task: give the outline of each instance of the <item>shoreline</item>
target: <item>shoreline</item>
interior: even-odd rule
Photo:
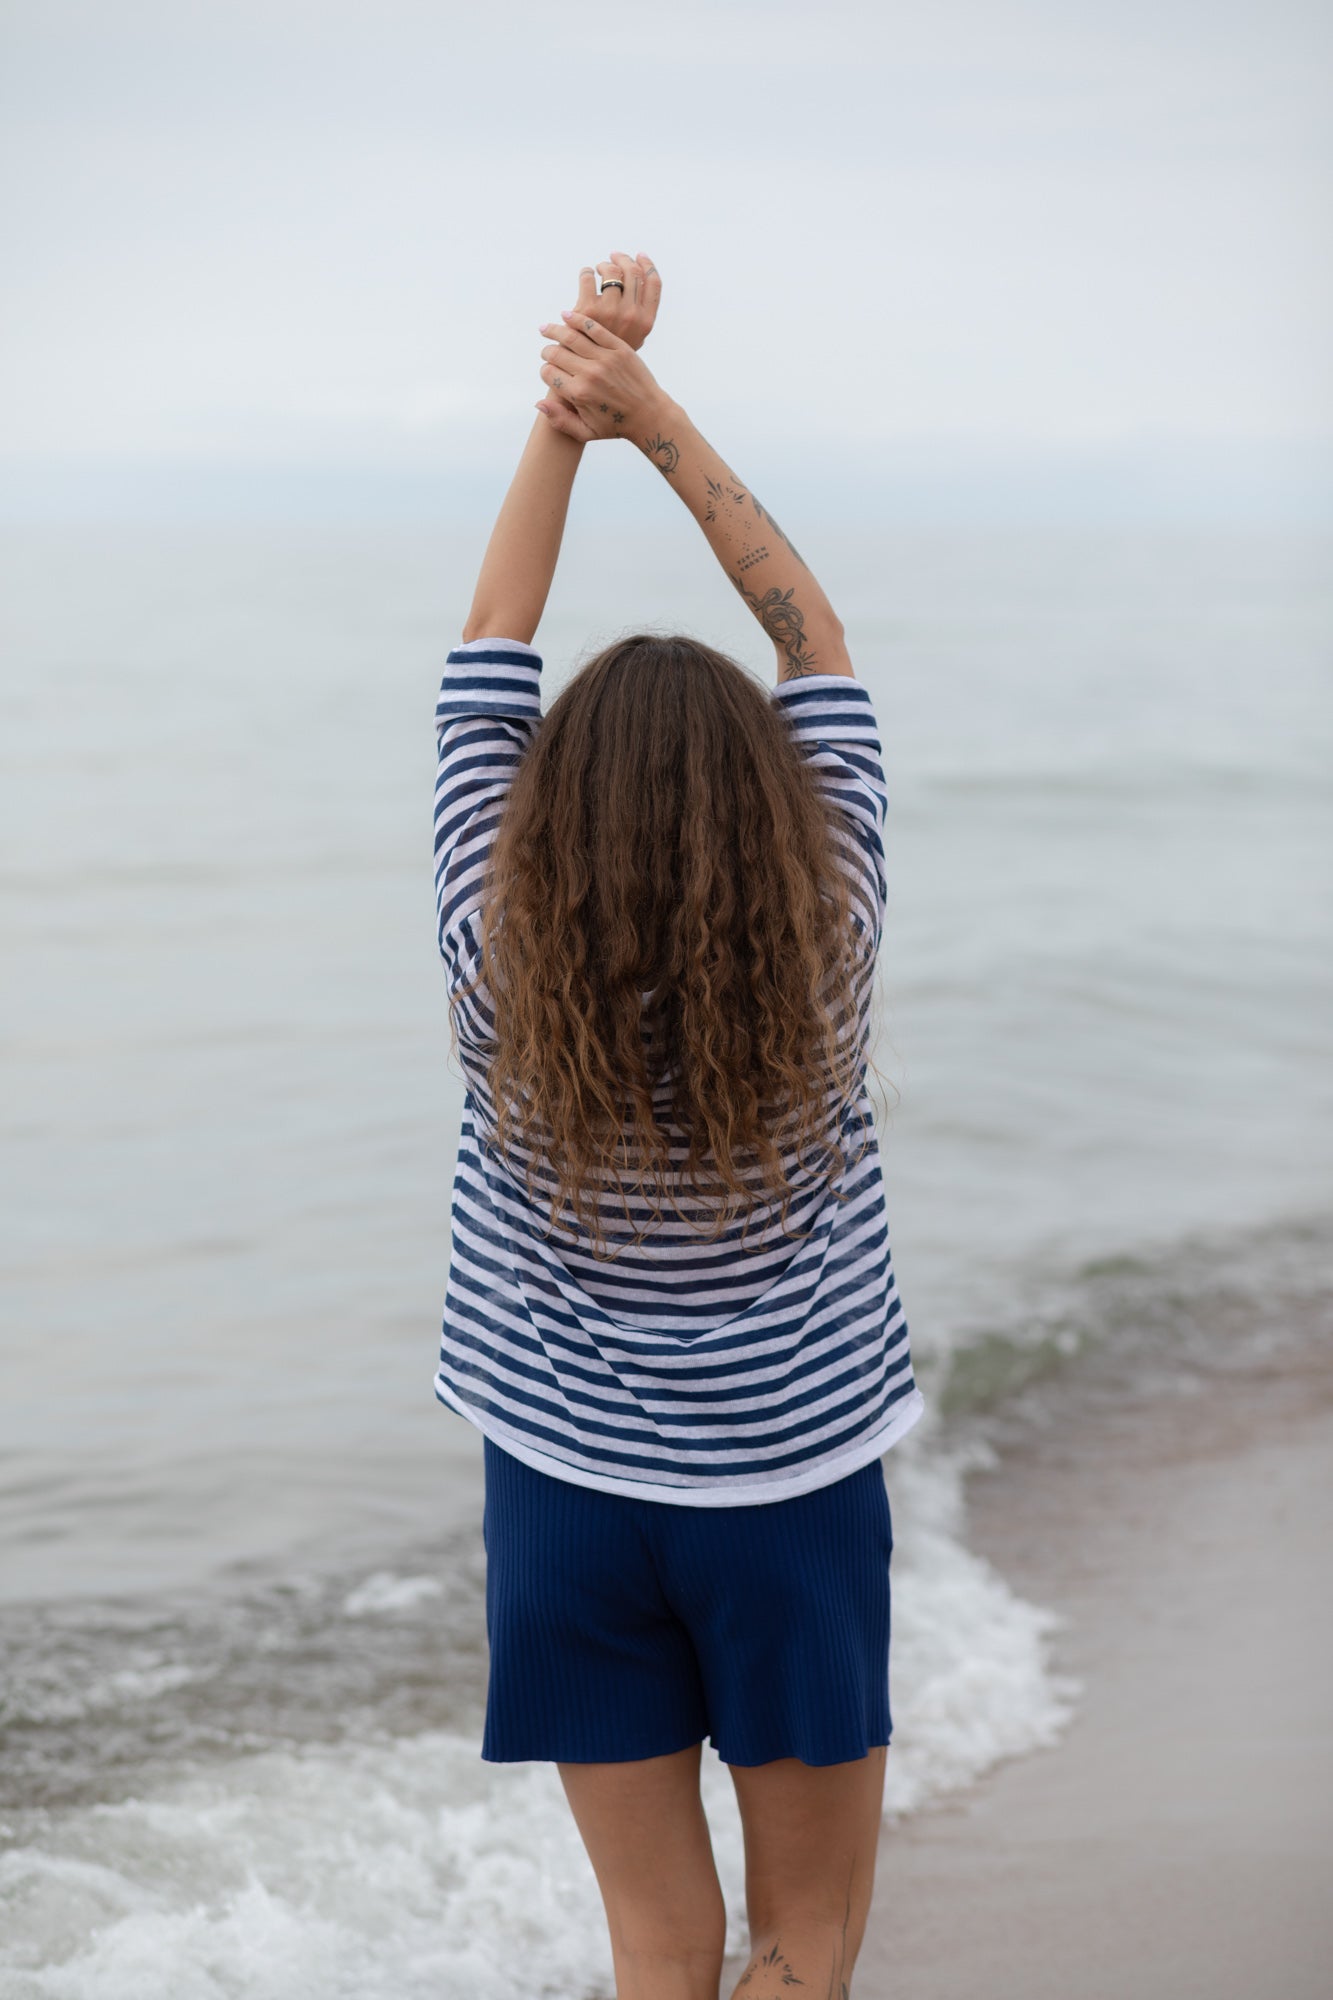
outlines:
[[[1325,1341],[1236,1370],[1191,1377],[1147,1403],[1102,1398],[1070,1419],[1061,1394],[1003,1418],[995,1463],[967,1474],[967,1540],[1022,1596],[1059,1610],[1066,1622],[1051,1639],[1051,1667],[1084,1683],[1077,1710],[1057,1745],[1002,1763],[949,1800],[884,1821],[870,1918],[852,1989],[858,2000],[938,2000],[973,1992],[992,2000],[1095,2000],[1315,2000],[1326,1992],[1333,1922],[1326,1862],[1333,1842],[1333,1594],[1319,1587],[1333,1542],[1333,1345]]]

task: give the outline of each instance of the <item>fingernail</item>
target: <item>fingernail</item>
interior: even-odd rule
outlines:
[[[569,320],[574,317],[572,310],[568,309],[562,309],[561,314],[562,318]]]

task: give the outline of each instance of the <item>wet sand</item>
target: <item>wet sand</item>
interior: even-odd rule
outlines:
[[[970,1475],[968,1541],[1024,1595],[1064,1612],[1070,1623],[1052,1639],[1052,1665],[1083,1680],[1079,1709],[1057,1746],[1003,1764],[949,1802],[884,1825],[871,1918],[852,1989],[857,2000],[1174,2000],[1323,2000],[1333,1989],[1333,1344],[1327,1340],[1255,1374],[1213,1376],[1162,1394],[1147,1409],[1111,1404],[1065,1425],[1047,1418],[1015,1427],[997,1465]]]

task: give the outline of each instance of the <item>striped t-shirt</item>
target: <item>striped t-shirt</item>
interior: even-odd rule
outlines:
[[[509,1166],[492,1144],[495,1111],[485,1072],[493,1049],[494,1012],[485,985],[457,1003],[458,1052],[467,1083],[451,1209],[452,1237],[436,1396],[508,1452],[545,1473],[603,1491],[699,1506],[747,1504],[795,1496],[846,1476],[882,1453],[914,1426],[926,1407],[913,1378],[907,1325],[892,1266],[879,1150],[866,1085],[839,1125],[846,1161],[840,1178],[805,1180],[781,1228],[780,1203],[765,1211],[742,1212],[711,1244],[669,1205],[638,1246],[623,1239],[613,1257],[596,1258],[582,1226],[550,1232],[549,1187],[534,1170],[534,1202],[526,1198],[526,1150]],[[461,645],[447,655],[436,711],[438,766],[434,805],[434,857],[438,939],[452,995],[477,976],[482,873],[513,776],[541,721],[539,653],[521,642],[492,637]],[[849,676],[813,675],[779,683],[772,691],[825,796],[850,816],[854,844],[834,825],[862,923],[878,951],[886,900],[883,836],[886,795],[876,717],[866,686]],[[875,968],[869,953],[859,991],[859,1033],[867,1035]],[[632,1234],[651,1218],[651,1208],[617,1200],[615,1216]]]

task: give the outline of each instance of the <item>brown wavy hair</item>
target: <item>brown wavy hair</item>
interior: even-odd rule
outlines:
[[[604,1250],[603,1193],[616,1193],[632,1227],[627,1194],[651,1177],[657,1221],[664,1191],[682,1217],[671,1145],[689,1141],[684,1168],[714,1241],[740,1208],[749,1214],[780,1201],[783,1233],[792,1197],[814,1185],[804,1155],[813,1148],[831,1185],[847,1159],[835,1134],[865,1126],[852,1112],[870,1060],[855,1031],[859,983],[874,976],[870,936],[852,914],[847,876],[835,850],[835,820],[769,691],[733,659],[689,636],[632,633],[583,663],[547,711],[513,778],[484,874],[478,976],[451,1000],[451,1034],[455,1002],[485,983],[495,1012],[495,1048],[487,1070],[499,1152],[524,1157],[529,1200],[538,1159],[546,1164],[552,1229],[563,1210]],[[783,1148],[797,1158],[794,1177],[784,1171]]]

